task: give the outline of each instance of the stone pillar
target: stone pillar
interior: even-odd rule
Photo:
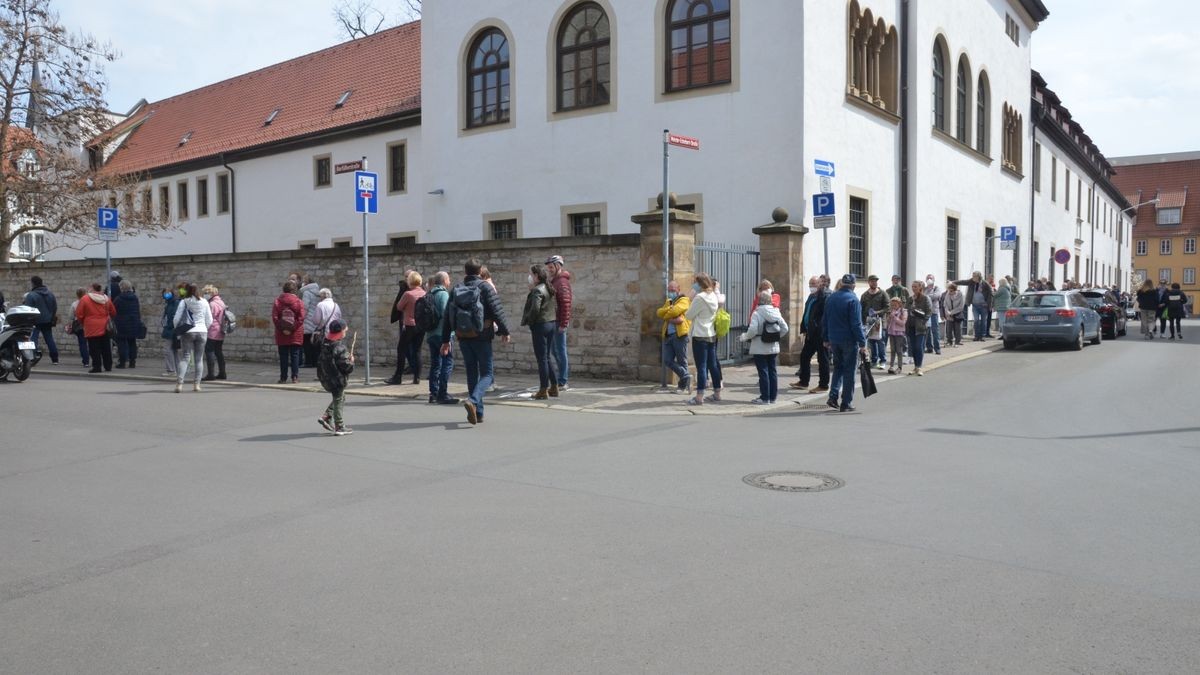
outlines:
[[[665,285],[663,277],[663,226],[662,195],[657,198],[658,208],[631,217],[632,222],[640,226],[641,238],[638,305],[641,319],[638,375],[641,380],[658,382],[661,375],[661,322],[655,313],[665,300]],[[699,215],[676,209],[676,196],[673,192],[670,196],[667,217],[669,228],[669,254],[671,279],[677,280],[684,289],[690,287],[695,271],[696,226],[703,221]]]
[[[789,366],[798,363],[802,344],[799,328],[803,312],[807,280],[804,274],[803,237],[810,230],[803,225],[789,223],[787,209],[775,208],[772,215],[774,223],[757,227],[752,230],[759,238],[760,262],[760,276],[770,280],[781,297],[781,311],[791,329],[781,343],[780,364]]]

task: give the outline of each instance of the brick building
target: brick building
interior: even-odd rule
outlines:
[[[1192,194],[1193,205],[1188,204],[1189,189],[1194,186],[1200,191],[1200,151],[1168,154],[1121,157],[1110,160],[1117,171],[1113,181],[1133,205],[1141,205],[1135,210],[1136,220],[1133,230],[1132,268],[1135,279],[1146,278],[1180,284],[1191,297],[1200,292],[1196,274],[1200,261],[1197,251],[1197,240],[1200,236],[1200,207],[1195,203],[1200,194]]]

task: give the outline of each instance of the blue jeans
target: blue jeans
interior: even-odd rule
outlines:
[[[855,385],[856,368],[858,361],[858,347],[856,343],[834,343],[831,350],[833,357],[833,373],[830,385],[829,399],[835,402],[841,397],[840,403],[843,408],[852,405]]]
[[[301,361],[302,349],[302,345],[281,345],[277,347],[279,359],[280,371],[280,380],[287,380],[290,366],[290,374],[293,379],[297,379]]]
[[[137,340],[135,338],[119,337],[115,339],[117,346],[119,363],[132,365],[137,360],[138,350]]]
[[[707,387],[708,379],[711,375],[714,390],[721,390],[721,373],[717,366],[716,343],[692,338],[693,356],[697,371],[697,385],[696,389],[699,396]]]
[[[909,354],[913,360],[913,364],[915,368],[922,368],[926,336],[924,331],[907,330],[906,334],[909,350]]]
[[[754,360],[758,375],[758,383],[761,400],[772,403],[776,401],[778,388],[777,367],[777,355],[771,354],[769,355],[755,355]]]
[[[551,357],[550,352],[556,349],[557,337],[557,322],[546,322],[530,326],[534,352],[539,374],[539,390],[545,390],[549,388],[552,381],[555,381],[555,374],[550,362]],[[559,380],[565,381],[564,377]]]
[[[974,324],[974,335],[976,339],[982,339],[985,334],[987,314],[988,312],[986,304],[976,304],[972,303],[972,309]]]
[[[57,363],[59,359],[59,354],[53,334],[53,326],[49,323],[43,324],[36,324],[31,333],[31,341],[35,343],[35,350],[40,333],[45,339],[49,354],[53,363]]]
[[[441,356],[441,336],[439,332],[436,336],[426,340],[430,350],[430,367],[428,377],[429,394],[440,400],[448,397],[447,391],[448,381],[454,367],[453,350],[446,356]]]
[[[688,365],[687,348],[689,340],[687,336],[682,337],[667,335],[662,344],[662,363],[676,375],[679,380],[679,384],[683,386],[688,377]]]
[[[567,331],[564,329],[563,331],[554,333],[552,340],[552,352],[555,363],[557,367],[557,381],[560,387],[567,384],[569,376],[569,360],[567,352]]]
[[[941,353],[940,321],[936,311],[930,315],[927,334],[934,353],[939,354]]]
[[[459,341],[459,347],[461,351],[466,372],[468,388],[468,398],[474,404],[477,416],[483,419],[484,411],[484,395],[493,382],[493,374],[492,363],[493,357],[491,340],[482,339],[468,339]]]
[[[74,334],[77,339],[82,362],[82,366],[90,366],[90,360],[88,347],[88,343],[81,330]]]
[[[882,339],[877,340],[869,340],[868,343],[870,350],[873,363],[881,365],[887,363],[886,348],[887,342]]]

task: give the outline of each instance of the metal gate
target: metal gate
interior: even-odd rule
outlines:
[[[718,358],[725,363],[748,360],[748,345],[737,340],[747,330],[751,304],[760,279],[760,253],[751,246],[705,242],[696,246],[696,271],[708,274],[720,283],[720,290],[725,296],[725,307],[731,316],[731,331],[717,343]]]

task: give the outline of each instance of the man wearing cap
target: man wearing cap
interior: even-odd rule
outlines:
[[[879,288],[877,275],[868,275],[868,289],[862,294],[860,301],[862,308],[862,320],[865,325],[872,312],[882,318],[889,312],[889,299],[883,289]],[[881,334],[879,339],[869,339],[873,363],[881,370],[886,360],[886,335]]]
[[[828,406],[842,412],[851,412],[855,410],[853,406],[854,383],[859,354],[867,355],[866,338],[861,320],[862,306],[854,291],[856,280],[852,274],[846,274],[841,278],[839,289],[827,299],[823,320],[822,336],[826,347],[832,351],[834,371],[827,402]]]
[[[332,401],[318,421],[321,426],[339,436],[347,435],[354,432],[344,424],[343,411],[348,378],[354,367],[354,355],[348,351],[343,340],[347,325],[339,318],[328,322],[317,363],[317,375],[324,389],[332,395]]]
[[[552,255],[544,262],[550,275],[550,283],[554,289],[557,306],[557,329],[552,341],[552,355],[556,363],[558,392],[568,390],[569,364],[567,349],[567,331],[571,320],[572,302],[571,275],[564,267],[564,259],[558,255]]]

